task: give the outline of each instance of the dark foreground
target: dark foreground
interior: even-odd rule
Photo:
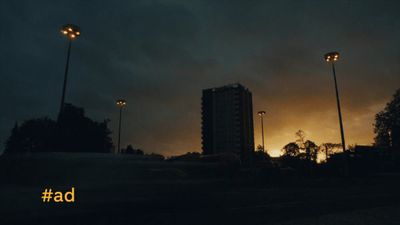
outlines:
[[[377,224],[400,224],[400,174],[376,174],[370,177],[342,178],[317,178],[309,179],[289,176],[282,181],[257,184],[247,182],[240,177],[223,178],[217,171],[227,169],[220,165],[211,163],[143,162],[131,157],[121,157],[98,155],[80,155],[48,154],[31,156],[16,159],[0,158],[0,224],[156,224],[185,224],[300,224],[358,224],[362,225]],[[76,190],[76,203],[42,203],[41,194],[44,188],[65,191],[73,186]]]

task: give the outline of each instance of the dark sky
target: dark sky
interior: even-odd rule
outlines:
[[[327,51],[336,50],[342,54],[337,66],[338,81],[341,93],[345,131],[348,144],[370,144],[373,140],[372,126],[374,114],[380,110],[400,85],[400,17],[398,1],[324,1],[320,0],[310,1],[233,1],[84,1],[80,0],[58,1],[15,1],[0,2],[0,41],[1,45],[0,66],[0,100],[2,104],[0,112],[0,141],[4,142],[15,122],[46,115],[55,118],[58,111],[65,63],[67,42],[60,32],[61,24],[74,23],[81,27],[82,35],[73,44],[66,101],[85,108],[87,115],[98,120],[111,119],[110,128],[116,132],[118,110],[115,105],[115,99],[122,97],[128,101],[123,129],[122,145],[130,143],[149,152],[158,152],[168,155],[200,150],[200,101],[202,89],[238,82],[249,88],[253,94],[254,110],[267,110],[266,129],[266,146],[274,156],[282,146],[295,139],[294,134],[298,129],[303,129],[309,139],[315,140],[318,144],[329,141],[339,142],[340,138],[331,70],[322,57]],[[255,116],[255,143],[260,144],[259,122]]]

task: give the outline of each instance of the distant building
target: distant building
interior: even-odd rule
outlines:
[[[251,158],[254,148],[253,120],[252,105],[252,95],[250,91],[240,84],[236,83],[237,84],[228,85],[216,88],[207,89],[203,90],[202,97],[202,144],[203,154],[207,155],[212,154],[227,153],[236,153],[245,161]]]

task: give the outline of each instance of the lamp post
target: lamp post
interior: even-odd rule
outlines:
[[[119,113],[119,125],[118,142],[118,146],[117,153],[120,153],[120,145],[121,133],[121,129],[122,113],[122,109],[126,106],[126,102],[124,99],[120,99],[116,101],[117,108],[118,106],[120,110]]]
[[[264,137],[264,131],[263,122],[263,118],[266,113],[265,111],[259,111],[258,114],[260,116],[261,122],[262,140],[262,148],[263,152],[265,152]]]
[[[335,62],[338,61],[339,57],[339,53],[337,52],[330,52],[324,55],[325,62],[331,63],[332,67],[334,81],[336,94],[337,105],[339,120],[341,136],[341,140],[342,144],[343,152],[345,152],[345,143],[344,130],[343,125],[341,112],[340,101],[337,84],[335,66]]]
[[[390,129],[388,129],[388,136],[389,146],[391,149],[392,145],[392,130]]]
[[[63,111],[65,99],[65,95],[67,82],[68,71],[69,67],[69,63],[71,48],[72,41],[76,39],[81,34],[80,29],[78,26],[71,24],[67,24],[61,27],[61,33],[67,37],[68,39],[68,47],[66,63],[64,78],[62,93],[60,108],[59,115],[58,113],[58,117],[59,119]]]

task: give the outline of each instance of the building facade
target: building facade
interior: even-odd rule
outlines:
[[[202,146],[203,154],[207,155],[211,154],[228,153],[226,152],[238,154],[244,161],[251,159],[254,151],[253,115],[252,108],[252,95],[250,91],[240,84],[237,83],[216,88],[207,89],[203,90],[202,97]]]

